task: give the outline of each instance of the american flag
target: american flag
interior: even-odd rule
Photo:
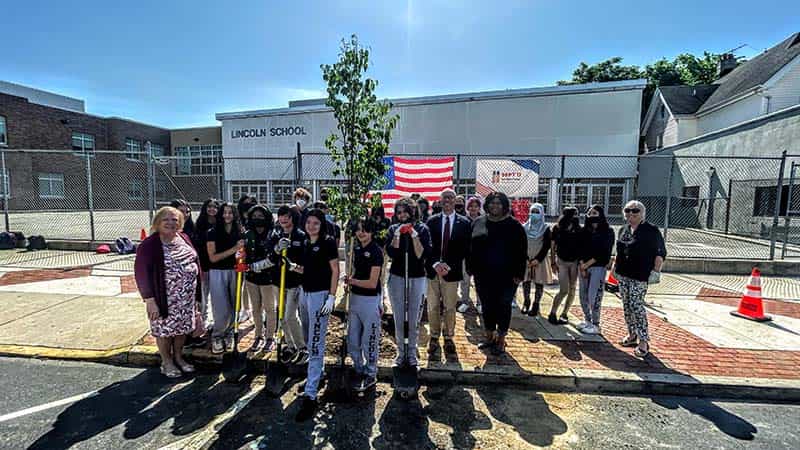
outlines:
[[[382,190],[371,193],[381,193],[383,206],[387,217],[392,217],[395,200],[416,193],[432,202],[438,198],[443,189],[453,187],[453,172],[455,157],[415,159],[393,156],[383,158],[387,168],[385,175],[387,182]]]

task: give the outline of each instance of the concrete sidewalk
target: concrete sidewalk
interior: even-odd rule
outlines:
[[[703,278],[687,275],[665,275],[663,284],[652,286],[648,297],[652,355],[642,361],[617,343],[626,332],[620,301],[607,292],[602,313],[603,336],[583,335],[573,326],[582,319],[578,305],[572,308],[569,326],[553,326],[544,319],[524,316],[515,309],[506,356],[496,357],[482,353],[476,346],[483,334],[477,314],[458,314],[456,343],[458,350],[457,358],[444,358],[441,354],[427,355],[423,344],[420,348],[422,379],[480,383],[501,382],[527,384],[543,389],[595,392],[658,392],[688,395],[717,395],[800,400],[800,302],[781,299],[766,301],[766,310],[776,318],[770,324],[755,323],[729,316],[738,301],[737,277]],[[97,273],[95,269],[0,269],[0,355],[91,360],[123,364],[158,364],[158,357],[131,274],[126,271]],[[382,343],[381,376],[390,380],[394,343],[385,332]],[[779,295],[795,292],[797,279],[772,280],[771,293]],[[222,359],[205,348],[189,350],[196,362],[217,364]],[[244,323],[241,350],[246,351],[252,342],[252,323]],[[542,312],[547,312],[554,290],[548,286]],[[336,364],[335,343],[329,342],[329,364]],[[252,355],[260,368],[271,355]],[[427,343],[427,327],[423,327],[421,343]]]

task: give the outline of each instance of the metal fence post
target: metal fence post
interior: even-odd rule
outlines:
[[[87,201],[89,213],[89,217],[90,231],[91,241],[95,241],[96,234],[95,233],[94,208],[93,201],[92,173],[91,166],[91,156],[89,152],[85,152],[86,160],[86,168],[87,190]]]
[[[301,186],[302,178],[302,159],[301,146],[300,142],[297,142],[296,145],[295,170],[296,171],[295,176],[295,189]]]
[[[5,159],[5,150],[0,147],[0,158],[2,161],[3,194],[3,203],[4,213],[5,231],[10,233],[9,213],[9,209],[8,202],[10,197],[9,193],[10,189],[10,185],[9,180]]]
[[[725,232],[726,236],[729,232],[729,228],[731,207],[733,197],[732,192],[733,180],[734,179],[730,178],[728,187],[727,196],[726,214],[725,225]]]
[[[781,253],[781,259],[785,259],[790,236],[791,217],[794,211],[792,208],[793,200],[793,194],[795,179],[795,170],[798,166],[798,164],[792,161],[790,168],[790,173],[787,197],[787,208],[784,223],[784,240]]]
[[[561,201],[563,193],[563,186],[565,174],[565,163],[566,155],[561,155],[561,160],[560,175],[558,183],[558,191],[556,197],[556,204],[555,211],[558,216],[559,212],[562,208]]]
[[[460,174],[461,158],[461,154],[457,152],[456,156],[455,167],[455,172],[456,192],[459,192],[460,186]]]
[[[151,223],[152,223],[155,207],[155,183],[156,183],[154,171],[154,163],[151,144],[148,140],[145,145],[147,156],[147,166],[148,188],[148,195],[149,199],[148,203],[149,217]]]
[[[666,202],[665,206],[664,227],[663,238],[666,244],[667,238],[669,226],[671,206],[671,202],[672,194],[671,190],[672,188],[672,182],[675,160],[675,156],[673,153],[670,158],[670,168],[668,174],[667,184],[666,189]]]
[[[783,150],[778,177],[775,207],[774,211],[772,227],[770,233],[770,260],[774,260],[775,253],[776,231],[779,224],[780,207],[782,196],[783,181],[785,166],[787,155],[787,151]]]

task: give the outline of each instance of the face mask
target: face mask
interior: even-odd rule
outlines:
[[[537,212],[533,212],[529,214],[529,218],[532,223],[537,223],[541,221],[542,219],[542,215]]]
[[[334,222],[334,218],[332,214],[326,214],[325,216],[327,221],[332,223]]]
[[[304,208],[307,203],[304,199],[297,199],[296,204],[300,209]]]
[[[254,218],[249,221],[250,225],[251,223],[253,227],[263,228],[267,226],[267,220],[263,218]]]

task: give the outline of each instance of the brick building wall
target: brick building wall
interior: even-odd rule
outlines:
[[[143,149],[146,141],[161,145],[167,155],[170,150],[170,131],[165,129],[117,118],[104,118],[32,103],[25,98],[0,93],[0,114],[6,118],[7,140],[5,158],[10,188],[9,209],[13,211],[88,209],[87,164],[86,158],[72,151],[72,133],[77,132],[93,135],[96,152],[89,162],[91,166],[94,208],[98,210],[107,209],[146,209],[148,196],[147,166],[144,162],[128,159],[124,154],[126,137],[140,140]],[[40,177],[42,173],[63,177],[63,196],[48,197],[40,195]],[[21,152],[12,150],[50,150],[51,152]],[[121,153],[103,153],[102,150],[113,150]]]

